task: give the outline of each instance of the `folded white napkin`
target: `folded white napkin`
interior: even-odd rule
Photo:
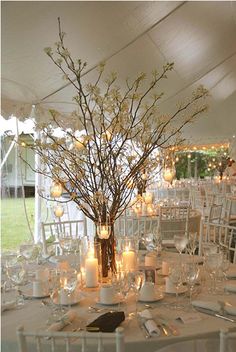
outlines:
[[[225,305],[224,307],[224,311],[228,314],[232,315],[236,315],[236,306]]]
[[[141,312],[139,312],[140,317],[145,320],[144,324],[146,328],[150,335],[155,336],[159,336],[161,333],[160,329],[157,326],[154,320],[153,319],[152,315],[150,311],[151,310],[146,309]]]
[[[148,320],[149,319],[153,319],[152,315],[150,311],[151,310],[146,309],[141,312],[139,312],[140,317]]]
[[[144,324],[146,328],[150,335],[155,336],[159,336],[161,333],[160,329],[157,326],[154,320],[150,319],[148,320],[146,320],[146,322]]]
[[[204,301],[198,300],[194,300],[196,301],[192,301],[192,304],[193,306],[202,308],[214,311],[215,312],[220,312],[221,308],[221,305],[220,304],[216,302]]]
[[[61,317],[60,321],[59,321],[51,325],[48,329],[48,331],[54,332],[52,331],[58,331],[62,330],[65,326],[71,323],[77,316],[76,312],[72,310],[71,310]]]
[[[230,269],[227,273],[227,278],[230,278],[228,279],[232,278],[236,278],[236,271],[232,269],[233,270]]]
[[[16,307],[16,301],[14,300],[15,301],[10,301],[2,303],[1,306],[1,312],[3,312],[7,310],[15,309]]]
[[[236,294],[236,283],[229,283],[225,285],[225,289],[228,291],[235,292]]]

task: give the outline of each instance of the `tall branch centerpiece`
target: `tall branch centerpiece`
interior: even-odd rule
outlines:
[[[153,162],[155,155],[160,148],[166,148],[173,145],[182,128],[206,110],[206,106],[202,101],[207,95],[207,90],[200,86],[190,98],[176,107],[176,111],[171,115],[164,115],[159,112],[157,106],[163,94],[155,92],[159,82],[167,78],[167,73],[173,69],[173,63],[168,63],[163,66],[160,72],[154,71],[149,81],[143,72],[132,80],[126,80],[124,89],[117,86],[117,76],[114,72],[104,79],[105,71],[105,64],[100,64],[96,79],[93,83],[85,84],[82,79],[86,68],[86,63],[73,58],[65,44],[65,34],[61,28],[59,19],[59,41],[55,44],[55,48],[45,48],[45,52],[62,73],[64,77],[75,89],[75,95],[73,99],[76,104],[76,110],[72,113],[75,124],[68,128],[58,112],[51,109],[53,124],[40,126],[42,138],[37,140],[32,147],[41,158],[43,166],[35,171],[43,174],[51,178],[55,184],[60,185],[70,195],[70,199],[75,202],[84,214],[94,222],[98,230],[96,235],[101,242],[102,252],[102,264],[103,276],[107,275],[109,269],[116,272],[114,222],[124,211],[128,206],[135,188],[140,183],[140,177],[148,168],[148,163]],[[54,133],[53,125],[62,129],[65,135],[61,138],[57,138]]]

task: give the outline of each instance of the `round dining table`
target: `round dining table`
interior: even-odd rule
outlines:
[[[231,317],[232,322],[217,317],[213,315],[202,313],[188,307],[189,297],[184,293],[179,296],[185,308],[181,310],[177,310],[173,309],[173,303],[176,299],[175,294],[162,293],[165,291],[165,281],[161,270],[162,262],[164,261],[178,264],[180,259],[178,254],[163,251],[157,260],[156,277],[156,289],[163,294],[163,297],[157,301],[147,303],[138,301],[137,306],[137,311],[142,313],[145,309],[149,310],[155,322],[164,321],[172,327],[172,331],[167,336],[163,333],[159,336],[154,336],[147,338],[140,324],[139,319],[132,313],[136,311],[134,295],[128,295],[127,300],[118,305],[109,306],[98,304],[99,292],[99,288],[91,289],[81,288],[81,297],[78,303],[67,309],[71,309],[77,313],[76,326],[71,325],[67,325],[63,331],[68,330],[69,332],[73,328],[83,328],[90,322],[105,312],[119,310],[124,311],[126,318],[121,325],[124,327],[125,340],[125,352],[141,352],[145,351],[152,352],[158,351],[161,347],[180,341],[200,338],[213,339],[217,340],[219,337],[219,332],[221,328],[228,328],[233,331],[236,331],[236,315]],[[41,299],[25,296],[24,304],[16,309],[7,310],[2,312],[1,329],[1,346],[3,352],[18,352],[16,330],[19,325],[23,325],[25,329],[31,331],[48,329],[48,323],[52,315],[51,307],[46,302],[50,302],[50,298]],[[218,294],[212,295],[207,292],[207,279],[202,276],[201,285],[197,286],[195,299],[211,302],[223,301],[236,307],[236,292],[227,292],[223,291]],[[192,261],[194,257],[203,273],[204,272],[201,258],[183,254],[181,258],[182,262]],[[2,300],[9,301],[12,299],[13,291],[2,293]],[[143,265],[146,251],[139,251],[140,265]],[[230,276],[236,279],[236,265],[231,264],[230,272],[235,274]],[[26,286],[21,288],[22,292],[30,292],[31,282]],[[39,267],[53,267],[56,265],[46,262]],[[71,344],[71,351],[76,351],[76,341]],[[105,350],[112,351],[111,346],[105,346]],[[31,272],[37,269],[32,265]],[[91,311],[90,306],[98,308]],[[32,347],[29,352],[37,350]],[[60,344],[56,350],[60,352]]]

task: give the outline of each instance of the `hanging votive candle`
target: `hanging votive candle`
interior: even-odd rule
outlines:
[[[166,168],[164,171],[163,177],[165,181],[172,183],[173,180],[175,176],[175,173],[174,169],[170,168]]]
[[[155,213],[153,204],[148,204],[146,208],[146,211],[147,215],[151,216],[155,214],[153,213]]]
[[[122,243],[123,247],[122,258],[122,262],[123,270],[127,272],[131,271],[135,271],[137,266],[137,256],[135,242],[134,240],[127,238],[125,238]]]
[[[64,212],[64,207],[61,205],[59,204],[55,206],[54,209],[54,215],[59,218],[63,216]]]
[[[97,234],[100,239],[108,239],[110,236],[111,230],[111,226],[107,224],[104,224],[100,223],[97,227]]]
[[[143,194],[143,198],[145,203],[148,204],[152,204],[153,197],[152,193],[148,192],[144,193]]]
[[[63,189],[61,184],[59,183],[53,183],[53,184],[50,189],[50,193],[51,197],[56,198],[60,197],[62,195]]]
[[[81,136],[77,138],[76,138],[74,142],[74,144],[76,148],[77,149],[81,151],[85,149],[86,147],[87,139],[86,141],[85,136]]]

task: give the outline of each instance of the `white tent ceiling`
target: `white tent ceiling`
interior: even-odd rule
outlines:
[[[66,87],[59,71],[43,51],[44,47],[51,46],[58,40],[57,17],[61,18],[63,29],[67,34],[67,45],[73,55],[88,61],[88,73],[85,78],[88,81],[93,79],[96,70],[91,70],[102,60],[107,59],[107,72],[116,70],[119,74],[121,85],[127,76],[132,77],[142,71],[149,73],[154,69],[160,67],[166,62],[175,62],[175,69],[160,88],[165,94],[160,109],[164,113],[174,108],[176,103],[191,93],[199,84],[203,84],[210,90],[209,111],[192,125],[187,127],[184,132],[186,139],[197,142],[215,142],[229,140],[236,131],[236,2],[229,1],[189,2],[155,1],[115,1],[96,2],[86,1],[61,1],[57,2],[39,1],[2,1],[2,112],[4,116],[21,111],[30,111],[31,104],[38,104],[43,108],[53,107],[67,113],[76,109],[71,99],[75,93],[70,85]]]

